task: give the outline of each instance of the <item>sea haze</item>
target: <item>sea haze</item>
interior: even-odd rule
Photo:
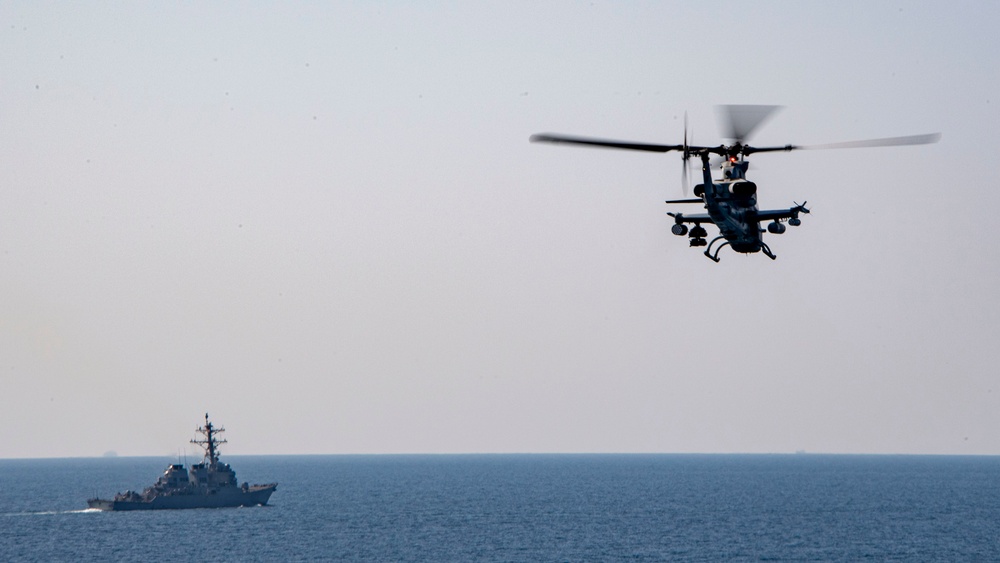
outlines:
[[[1000,457],[772,455],[389,455],[381,456],[229,456],[240,482],[280,482],[268,507],[120,513],[85,511],[87,498],[150,485],[174,458],[133,458],[0,460],[0,559],[8,561],[108,560],[179,560],[534,561],[793,560],[905,560],[940,561],[1000,559]]]

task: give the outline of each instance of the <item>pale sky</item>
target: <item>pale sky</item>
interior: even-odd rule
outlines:
[[[791,452],[1000,454],[998,245],[1000,195],[991,158],[1000,135],[1000,4],[993,2],[865,2],[354,2],[278,5],[268,3],[0,2],[0,457],[163,455],[185,449],[205,411],[228,430],[224,454],[547,452]],[[777,104],[785,107],[753,137],[756,144],[809,144],[942,132],[938,145],[754,155],[750,174],[765,209],[807,200],[813,213],[785,234],[766,238],[779,259],[723,251],[718,265],[671,233],[665,200],[682,197],[678,155],[531,144],[532,133],[552,132],[671,144],[680,142],[686,111],[696,144],[721,143],[714,107],[719,104]]]

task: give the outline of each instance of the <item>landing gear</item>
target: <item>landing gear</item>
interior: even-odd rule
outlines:
[[[776,255],[773,254],[767,244],[761,242],[761,248],[762,252],[772,260],[776,260]]]
[[[731,244],[727,241],[723,242],[717,246],[715,246],[718,241],[726,239],[721,235],[713,239],[708,245],[704,255],[717,263],[720,262],[718,255],[723,248]],[[772,253],[769,247],[766,243],[760,242],[761,247],[760,250],[768,257],[773,260],[776,260],[776,255]],[[691,246],[695,246],[692,240]],[[700,240],[704,242],[704,238]]]
[[[708,245],[708,247],[703,254],[718,264],[719,260],[718,255],[722,248],[730,244],[728,241],[724,242],[716,247],[713,254],[712,249],[713,245],[720,240],[724,240],[726,238],[720,235],[713,239]]]

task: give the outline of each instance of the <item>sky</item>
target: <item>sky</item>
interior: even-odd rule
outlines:
[[[993,2],[595,2],[378,2],[268,3],[0,2],[0,458],[167,455],[195,451],[188,442],[206,412],[228,432],[224,454],[639,452],[1000,454],[1000,347],[993,345],[1000,319],[997,207],[1000,195],[989,155],[1000,135],[1000,4]],[[784,106],[752,139],[757,145],[812,144],[941,132],[937,145],[754,154],[750,171],[763,209],[807,201],[813,212],[781,236],[765,235],[778,260],[724,250],[717,265],[672,233],[665,200],[683,196],[678,155],[536,144],[528,136],[548,132],[671,144],[681,142],[685,112],[695,144],[721,143],[717,104],[772,104]]]

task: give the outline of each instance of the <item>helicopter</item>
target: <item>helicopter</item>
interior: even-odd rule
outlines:
[[[678,236],[689,236],[689,247],[705,247],[704,255],[718,264],[720,251],[727,246],[738,253],[751,254],[761,252],[774,261],[776,256],[762,238],[761,222],[767,222],[767,232],[778,236],[786,231],[785,223],[791,226],[801,226],[800,215],[811,213],[804,202],[785,209],[759,210],[757,206],[757,185],[745,177],[750,162],[745,158],[756,153],[816,149],[852,148],[930,144],[940,140],[940,133],[875,139],[818,145],[793,145],[757,147],[746,144],[753,132],[781,106],[763,105],[727,105],[717,107],[725,125],[724,136],[733,143],[714,146],[698,146],[688,144],[687,117],[685,113],[683,143],[676,145],[650,144],[543,133],[532,135],[529,141],[612,148],[662,153],[676,151],[682,154],[682,185],[686,196],[690,158],[697,157],[702,163],[702,183],[695,186],[693,192],[694,198],[667,200],[667,204],[702,204],[708,213],[667,213],[675,220],[670,232]],[[709,242],[704,224],[715,224],[720,233]],[[722,169],[722,177],[715,181],[711,175],[714,168]]]

